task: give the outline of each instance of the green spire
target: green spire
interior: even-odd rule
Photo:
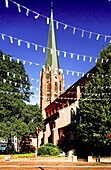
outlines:
[[[46,66],[50,66],[53,70],[56,68],[60,69],[59,68],[59,65],[57,53],[56,44],[56,40],[54,28],[53,15],[53,5],[51,2],[51,13],[50,26],[49,30],[48,43],[47,55],[46,60]]]

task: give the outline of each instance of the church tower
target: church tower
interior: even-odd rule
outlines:
[[[46,118],[45,112],[45,108],[51,103],[61,94],[64,92],[64,78],[60,68],[59,69],[59,64],[57,51],[56,44],[56,39],[54,27],[53,14],[53,7],[51,3],[51,14],[50,23],[48,39],[48,45],[46,57],[46,61],[45,65],[42,69],[41,77],[40,92],[40,107],[41,107],[44,119]]]

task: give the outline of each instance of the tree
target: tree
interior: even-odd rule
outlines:
[[[92,153],[97,156],[98,155],[106,155],[111,153],[111,139],[108,139],[108,135],[111,131],[111,43],[108,47],[103,49],[100,54],[100,58],[97,63],[94,74],[90,80],[86,84],[83,91],[84,91],[80,100],[80,111],[78,112],[78,116],[82,118],[82,119],[78,124],[76,127],[76,138],[78,141],[78,145],[77,147],[85,154],[89,155]]]
[[[36,127],[42,128],[43,123],[42,122],[42,115],[38,105],[33,106],[26,105],[25,101],[29,101],[30,99],[30,95],[33,94],[30,90],[30,84],[28,75],[27,75],[23,64],[18,59],[17,61],[13,60],[11,55],[7,55],[0,51],[0,137],[8,138],[9,139],[15,135],[16,136],[20,138],[26,137],[35,132],[35,127],[38,128]]]

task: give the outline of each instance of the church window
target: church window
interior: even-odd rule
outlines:
[[[59,83],[55,82],[55,93],[58,94],[58,84]]]
[[[51,85],[49,81],[47,81],[47,99],[49,102],[50,98]]]
[[[61,91],[61,80],[60,82],[60,93]]]

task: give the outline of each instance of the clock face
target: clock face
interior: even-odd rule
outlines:
[[[49,79],[50,78],[50,74],[47,74],[46,77],[46,79]]]

